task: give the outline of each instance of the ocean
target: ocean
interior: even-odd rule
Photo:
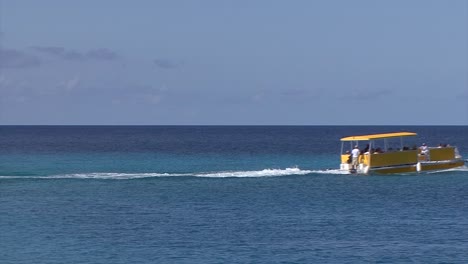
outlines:
[[[382,176],[368,176],[345,174],[339,172],[340,137],[358,134],[405,131],[418,132],[415,144],[426,143],[432,147],[444,142],[457,146],[461,155],[468,159],[468,126],[0,126],[0,263],[291,263],[468,263],[468,167],[429,173]]]

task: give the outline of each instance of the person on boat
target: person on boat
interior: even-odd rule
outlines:
[[[365,148],[360,152],[363,153],[369,152],[369,144],[367,144]]]
[[[352,156],[349,150],[348,149],[345,153],[345,155],[348,155],[347,163],[350,164],[352,163]]]
[[[383,150],[379,147],[378,147],[373,154],[376,154],[383,153]]]
[[[428,152],[428,148],[426,144],[424,142],[420,148],[420,151],[421,155],[426,155]]]
[[[357,168],[359,161],[360,150],[359,149],[357,145],[356,145],[352,151],[351,150],[352,162],[352,168],[355,169]]]

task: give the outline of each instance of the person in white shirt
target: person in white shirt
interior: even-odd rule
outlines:
[[[420,148],[421,155],[427,155],[428,153],[428,148],[426,144],[424,142]]]
[[[359,161],[360,150],[359,149],[357,145],[356,145],[352,151],[351,150],[352,160],[352,168],[355,169],[357,168]]]

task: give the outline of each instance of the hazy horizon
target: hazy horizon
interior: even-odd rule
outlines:
[[[94,1],[66,2],[57,0],[31,1],[0,0],[0,125],[330,125],[468,125],[468,2],[463,0],[443,1],[373,1],[369,0],[349,1],[213,1]]]

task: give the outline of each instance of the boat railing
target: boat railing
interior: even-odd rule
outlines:
[[[403,148],[405,149],[394,149],[388,150],[384,152],[378,152],[368,153],[370,152],[361,153],[358,160],[359,164],[364,164],[362,165],[368,166],[372,162],[372,167],[377,166],[386,166],[398,164],[408,164],[408,160],[410,160],[410,163],[416,163],[418,159],[418,154],[421,152],[417,149],[409,149]],[[345,153],[341,155],[341,164],[350,163],[351,159],[349,153]],[[386,159],[389,162],[385,162]],[[371,155],[371,157],[368,156]]]

